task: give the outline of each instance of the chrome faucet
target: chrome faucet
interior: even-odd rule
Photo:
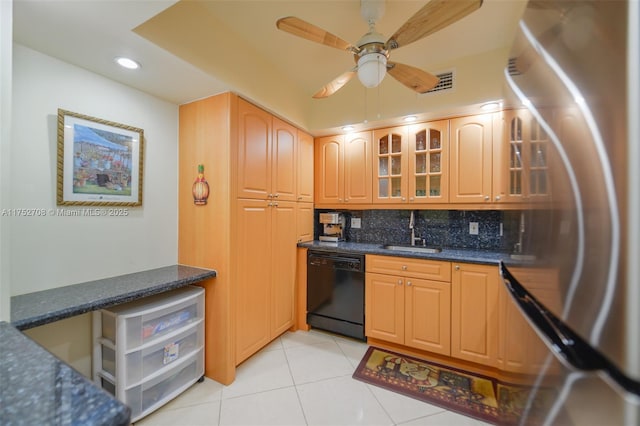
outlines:
[[[417,241],[421,241],[421,237],[416,237],[415,232],[415,217],[413,209],[411,212],[409,224],[409,228],[411,231],[411,246],[415,246],[415,242]]]

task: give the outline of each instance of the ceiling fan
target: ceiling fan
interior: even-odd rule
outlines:
[[[387,73],[409,88],[419,93],[425,93],[438,84],[439,78],[418,68],[388,60],[390,51],[423,38],[463,18],[481,7],[483,0],[431,0],[410,18],[385,42],[384,36],[375,30],[375,25],[384,12],[385,0],[361,0],[361,14],[369,26],[369,31],[354,45],[318,27],[299,18],[290,16],[279,19],[276,24],[278,29],[311,41],[352,53],[357,65],[331,81],[314,94],[312,98],[325,98],[335,93],[347,83],[357,73],[360,81],[367,88],[377,87]]]

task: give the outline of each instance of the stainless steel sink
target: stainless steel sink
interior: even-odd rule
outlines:
[[[522,254],[512,253],[514,254],[510,254],[510,258],[514,260],[528,261],[532,261],[536,259],[536,256],[534,255],[526,254]]]
[[[388,244],[381,247],[387,250],[407,252],[429,253],[433,254],[434,253],[440,253],[443,249],[436,247],[415,246],[405,245],[396,245]]]

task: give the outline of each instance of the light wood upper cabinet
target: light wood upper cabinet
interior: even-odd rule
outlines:
[[[500,133],[494,136],[494,160],[494,198],[500,202],[527,202],[544,201],[549,198],[550,190],[548,174],[548,169],[550,142],[548,135],[529,111],[525,109],[507,110],[496,116],[501,128],[495,130]]]
[[[315,139],[314,153],[315,171],[314,193],[316,205],[328,204],[361,203],[371,203],[372,162],[371,157],[371,132],[363,132]]]
[[[451,301],[450,266],[449,262],[420,260],[405,258],[368,255],[367,260],[365,284],[365,334],[370,337],[444,355],[450,355],[450,309]],[[423,279],[429,277],[434,279]]]
[[[476,203],[480,204],[492,201],[492,152],[493,124],[492,113],[474,116],[455,118],[450,121],[451,134],[450,139],[450,182],[449,203]]]
[[[409,202],[418,203],[446,203],[449,199],[449,120],[444,120],[416,124],[408,126],[409,146],[408,191]]]
[[[408,135],[406,126],[392,128],[375,130],[373,133],[373,203],[402,203],[407,201],[408,197],[408,183],[409,179],[408,164]]]
[[[307,202],[312,203],[314,200],[314,141],[312,136],[302,131],[298,130],[298,142],[297,179],[297,195],[296,200],[300,202]]]
[[[469,264],[454,262],[452,274],[451,313],[451,356],[493,367],[498,366],[498,338],[498,296],[500,281],[498,265],[487,265]]]
[[[272,160],[272,116],[260,108],[242,99],[238,99],[238,135],[237,158],[237,198],[249,198],[266,199],[271,192]]]
[[[272,177],[271,193],[274,199],[285,201],[297,201],[297,180],[298,160],[297,156],[298,134],[298,130],[293,126],[273,116]]]
[[[296,187],[297,153],[297,129],[247,101],[239,98],[238,105],[238,136],[237,159],[237,198],[271,199],[271,198],[288,201],[295,201],[297,197]]]

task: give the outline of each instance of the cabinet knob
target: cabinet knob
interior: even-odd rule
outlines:
[[[407,283],[407,286],[411,286],[412,284],[409,280]]]
[[[499,195],[495,197],[496,202],[497,201],[500,201],[501,199],[501,195],[500,197]]]
[[[407,201],[406,200],[406,197],[402,197],[401,200],[403,202]]]
[[[278,198],[279,196],[279,194],[277,193],[273,195],[274,198]]]
[[[338,199],[339,202],[343,202],[343,199],[341,198]]]
[[[277,207],[278,205],[278,203],[276,202],[272,204],[274,205],[273,206]]]
[[[273,198],[273,194],[269,193],[271,194],[268,194],[268,198]]]
[[[345,202],[348,202],[350,200],[347,198],[345,198]]]
[[[297,199],[297,200],[301,200],[304,198],[302,196],[298,196]]]
[[[411,202],[415,201],[414,200],[414,197],[410,197],[409,200]]]
[[[402,286],[400,285],[402,285],[402,281],[400,278],[398,281],[398,285]]]
[[[406,271],[407,270],[407,266],[405,265],[403,265],[402,268],[402,270]]]
[[[459,265],[455,265],[454,269],[457,271],[460,270],[460,266]]]
[[[484,197],[485,202],[486,201],[489,201],[490,199],[490,198],[488,195]]]
[[[268,204],[268,207],[272,207],[273,205],[272,201],[271,203],[270,201]]]

